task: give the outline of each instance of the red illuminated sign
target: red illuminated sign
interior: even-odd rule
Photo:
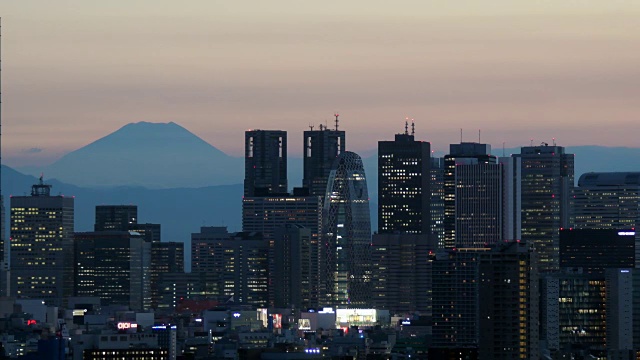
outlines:
[[[37,321],[33,319],[29,319],[28,321],[27,319],[27,326],[34,325],[38,324],[37,323]]]

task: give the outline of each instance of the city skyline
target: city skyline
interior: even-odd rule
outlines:
[[[455,5],[442,2],[350,3],[298,4],[287,0],[253,5],[198,2],[186,6],[169,2],[139,2],[134,5],[120,1],[100,6],[74,1],[53,5],[43,1],[4,3],[0,8],[3,19],[4,156],[7,163],[45,164],[128,123],[140,121],[180,123],[230,155],[239,156],[243,153],[235,135],[250,128],[305,130],[311,124],[331,123],[334,111],[342,114],[341,128],[351,133],[349,150],[365,153],[376,148],[372,139],[389,139],[388,134],[400,132],[406,116],[417,119],[416,138],[431,142],[437,151],[459,141],[459,129],[464,128],[464,141],[476,140],[478,128],[482,128],[482,142],[512,147],[556,139],[564,146],[599,144],[609,146],[637,146],[632,132],[638,89],[638,35],[640,5],[629,2],[567,4],[494,1],[477,4],[469,1]],[[292,137],[292,149],[300,148],[302,139]]]

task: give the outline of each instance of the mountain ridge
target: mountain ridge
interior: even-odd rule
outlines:
[[[138,122],[128,124],[109,134],[91,143],[69,153],[42,169],[49,177],[56,178],[67,183],[88,187],[103,187],[129,185],[142,186],[150,188],[201,187],[233,184],[238,183],[238,177],[242,177],[243,167],[236,158],[227,155],[223,152],[175,122],[163,123]],[[222,173],[219,169],[226,169]]]

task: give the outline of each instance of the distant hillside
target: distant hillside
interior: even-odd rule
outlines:
[[[123,186],[143,186],[149,188],[197,187],[234,184],[240,183],[244,172],[242,159],[230,157],[176,123],[156,123],[140,122],[126,125],[118,130],[94,142],[64,156],[54,163],[41,170],[47,178],[55,178],[67,183],[87,187]]]

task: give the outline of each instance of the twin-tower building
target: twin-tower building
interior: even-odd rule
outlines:
[[[362,160],[357,154],[345,150],[345,132],[338,129],[337,115],[335,128],[322,127],[303,132],[303,183],[290,192],[287,180],[287,133],[279,130],[250,130],[245,133],[245,174],[243,208],[243,231],[248,232],[260,232],[269,244],[269,304],[278,307],[314,308],[320,305],[342,307],[362,307],[368,305],[371,294],[371,228],[368,191],[366,177]]]

